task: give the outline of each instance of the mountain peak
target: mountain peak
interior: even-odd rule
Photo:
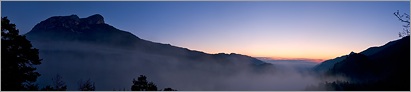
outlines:
[[[85,18],[80,18],[76,15],[60,16],[54,16],[47,19],[35,25],[32,30],[25,34],[28,39],[44,42],[55,41],[69,41],[82,42],[100,44],[104,44],[112,46],[122,46],[127,48],[132,46],[136,43],[132,43],[142,41],[138,37],[129,32],[122,31],[110,25],[105,24],[103,16],[99,14],[95,14]]]
[[[80,18],[76,15],[72,14],[74,15],[64,16],[54,16],[47,19],[39,23],[33,27],[32,31],[38,31],[61,30],[72,31],[76,30],[80,30],[89,29],[91,24],[92,25],[105,24],[103,16],[99,14],[95,14],[85,18]]]
[[[351,55],[356,54],[356,53],[352,51],[349,55]]]
[[[82,21],[87,23],[88,24],[104,24],[104,19],[102,15],[98,14],[93,14],[95,15],[92,15],[86,18],[82,19]]]

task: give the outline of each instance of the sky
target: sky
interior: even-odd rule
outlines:
[[[121,30],[127,31],[132,33],[140,38],[151,41],[170,44],[176,46],[209,53],[237,53],[257,57],[290,58],[325,59],[329,59],[348,54],[352,51],[355,52],[360,52],[372,46],[380,46],[394,40],[399,39],[398,32],[402,31],[402,23],[392,14],[398,10],[402,13],[409,14],[410,8],[410,1],[342,1],[292,1],[288,2],[282,1],[245,1],[241,2],[225,1],[210,1],[206,2],[202,1],[188,2],[179,1],[165,2],[153,1],[151,2],[145,1],[59,1],[55,2],[47,1],[1,1],[1,17],[7,16],[12,22],[16,24],[22,35],[31,30],[34,25],[52,16],[66,16],[74,14],[82,18],[90,16],[94,14],[101,14],[104,18],[106,23],[111,25]]]

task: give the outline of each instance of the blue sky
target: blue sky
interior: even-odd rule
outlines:
[[[379,46],[393,40],[399,39],[398,32],[402,30],[402,23],[397,20],[393,13],[398,10],[403,13],[409,13],[409,1],[366,1],[362,2],[358,1],[352,2],[347,1],[343,2],[334,1],[330,2],[321,1],[293,1],[289,2],[271,1],[250,2],[252,1],[238,2],[228,1],[206,2],[199,1],[193,2],[184,2],[180,1],[166,2],[120,1],[122,2],[108,1],[109,2],[83,1],[70,2],[64,1],[53,2],[45,1],[37,1],[33,2],[21,1],[15,2],[1,1],[1,17],[7,17],[15,24],[22,34],[27,33],[36,24],[52,16],[66,16],[75,14],[82,18],[95,14],[100,14],[104,16],[105,22],[119,29],[130,32],[143,39],[163,43],[167,43],[177,46],[202,51],[209,53],[238,53],[258,57],[297,58],[328,59],[347,54],[352,51],[359,52],[371,46]]]

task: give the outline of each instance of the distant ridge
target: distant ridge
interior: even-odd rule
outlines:
[[[297,60],[306,61],[317,62],[321,62],[325,60],[321,59],[315,59],[301,58],[287,58],[273,57],[254,57],[260,60]]]

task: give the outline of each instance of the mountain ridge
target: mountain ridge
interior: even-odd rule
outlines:
[[[363,54],[367,56],[371,56],[375,54],[376,53],[377,53],[386,48],[387,48],[396,43],[400,40],[403,38],[401,38],[399,39],[393,40],[388,42],[383,45],[380,46],[376,46],[370,47],[358,53],[352,52],[348,53],[350,54],[340,56],[332,59],[326,60],[323,62],[319,64],[314,67],[314,70],[319,71],[324,71],[331,68],[334,64],[344,60],[345,59],[351,54],[353,53],[358,54]]]
[[[74,15],[64,16],[54,16],[42,21],[33,27],[32,31],[29,31],[29,32],[25,34],[28,38],[29,39],[33,40],[47,41],[47,42],[51,40],[62,40],[59,38],[66,38],[64,37],[72,38],[72,40],[77,41],[87,40],[96,41],[94,34],[99,33],[108,32],[110,33],[105,34],[101,34],[102,36],[109,37],[108,35],[116,34],[121,33],[121,34],[125,34],[127,36],[119,36],[115,38],[114,39],[120,38],[124,38],[125,39],[115,40],[118,41],[126,41],[128,42],[114,43],[110,43],[104,44],[102,45],[113,44],[118,44],[130,42],[129,46],[130,44],[132,47],[141,48],[141,46],[136,46],[136,44],[148,44],[148,46],[144,46],[145,48],[143,49],[147,49],[147,47],[156,46],[166,46],[174,48],[181,48],[187,51],[199,52],[197,53],[199,54],[203,54],[218,55],[222,53],[213,54],[207,53],[200,51],[195,50],[191,50],[187,48],[176,46],[169,44],[160,43],[142,39],[129,32],[117,29],[112,26],[105,23],[104,21],[104,17],[103,16],[99,14],[95,14],[85,18],[80,18],[76,15],[72,14]],[[97,26],[94,25],[98,25],[107,26],[107,30],[103,30],[99,29],[95,30],[86,30]],[[227,54],[228,55],[240,55],[249,57],[253,58],[251,56],[240,54],[235,53]],[[84,33],[87,37],[81,36],[77,36],[78,34],[83,35],[80,33]],[[68,29],[54,29],[57,27],[63,27]],[[38,37],[36,39],[36,35],[41,35],[40,40]],[[51,36],[50,38],[50,35],[58,35],[56,36]],[[46,37],[45,38],[47,39],[41,39],[42,38]],[[113,39],[114,38],[107,38],[109,39]],[[139,42],[137,43],[132,43],[133,42]],[[60,36],[63,34],[65,36]],[[134,40],[129,40],[129,39],[133,39]],[[98,26],[96,27],[100,27],[102,26]],[[59,32],[57,33],[54,32]],[[48,33],[53,33],[51,34]],[[129,48],[131,47],[126,47]]]
[[[409,90],[410,72],[410,36],[407,36],[400,39],[388,42],[388,43],[382,46],[375,47],[371,47],[366,50],[359,53],[350,53],[349,55],[341,56],[345,58],[336,60],[330,60],[321,64],[317,65],[314,69],[324,75],[333,76],[341,76],[345,77],[349,79],[348,83],[344,84],[332,84],[339,90],[377,90],[381,91],[396,90]],[[335,63],[333,64],[326,64],[324,63]]]
[[[225,81],[229,81],[224,77],[233,77],[236,75],[244,73],[254,75],[260,75],[264,73],[273,73],[276,67],[272,64],[266,63],[250,56],[235,53],[225,54],[226,53],[211,54],[172,45],[154,42],[142,39],[129,32],[118,29],[104,22],[104,18],[96,14],[94,17],[80,18],[76,15],[58,16],[51,17],[39,23],[29,32],[24,35],[32,42],[34,48],[39,48],[40,56],[43,60],[42,65],[37,67],[42,76],[39,77],[39,85],[46,85],[55,73],[63,76],[68,86],[68,90],[75,90],[76,81],[86,78],[90,78],[95,81],[99,88],[96,90],[110,90],[113,88],[126,88],[130,86],[128,83],[136,76],[143,74],[150,77],[150,79],[155,80],[158,87],[166,86],[180,90],[222,90],[225,88],[214,87],[209,85],[222,85],[218,82]],[[114,79],[119,82],[113,82]]]

